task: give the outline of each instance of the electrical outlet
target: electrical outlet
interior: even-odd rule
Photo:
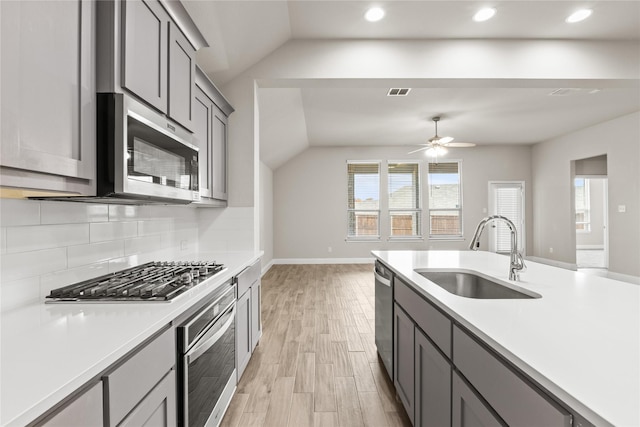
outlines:
[[[553,253],[553,249],[551,246],[549,249],[549,253]]]
[[[626,211],[626,205],[618,205],[618,212],[621,213],[625,213]]]

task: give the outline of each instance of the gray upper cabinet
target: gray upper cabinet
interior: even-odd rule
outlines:
[[[1,31],[0,65],[1,83],[1,160],[3,185],[7,186],[78,192],[90,195],[95,171],[95,59],[94,55],[95,3],[91,1],[72,0],[63,2],[39,1],[0,1]]]
[[[122,60],[122,86],[162,112],[167,113],[168,92],[167,85],[168,42],[169,16],[157,0],[122,1],[122,45],[123,49]]]
[[[127,91],[167,116],[188,130],[193,131],[195,76],[195,53],[197,49],[208,45],[180,2],[160,0],[99,0],[98,4],[97,39],[98,52],[97,65],[97,92],[118,92]]]
[[[228,148],[228,116],[234,111],[232,107],[215,86],[206,76],[202,70],[196,67],[195,92],[193,107],[193,119],[194,141],[199,148],[200,193],[203,198],[203,205],[225,206],[228,198],[227,182]]]
[[[168,77],[169,87],[168,115],[187,128],[193,130],[194,99],[195,81],[195,50],[191,45],[187,39],[174,23],[170,23],[169,30],[169,73]]]

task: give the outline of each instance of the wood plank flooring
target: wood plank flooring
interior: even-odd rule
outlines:
[[[263,335],[238,385],[236,393],[222,422],[223,427],[241,426],[302,427],[410,426],[410,423],[376,352],[374,322],[375,307],[373,269],[372,263],[355,265],[274,265],[262,279],[262,307]]]

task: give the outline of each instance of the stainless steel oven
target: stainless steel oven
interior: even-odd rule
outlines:
[[[215,291],[207,303],[190,316],[177,328],[178,350],[179,399],[178,412],[179,425],[186,427],[218,426],[230,402],[236,387],[235,344],[235,313],[236,287],[234,281],[230,280]]]

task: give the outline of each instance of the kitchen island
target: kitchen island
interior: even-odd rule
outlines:
[[[231,278],[260,258],[263,252],[257,251],[240,252],[205,252],[189,255],[189,260],[214,260],[224,264],[226,269],[170,302],[94,303],[75,303],[47,304],[40,302],[2,314],[1,365],[0,426],[22,426],[32,422],[88,383],[95,380],[110,367],[160,331]],[[187,261],[181,258],[168,261]]]
[[[459,251],[372,251],[373,255],[392,270],[401,281],[451,319],[454,325],[469,332],[552,398],[593,425],[640,426],[640,296],[640,286],[527,261],[527,270],[521,274],[519,283],[508,281],[509,257],[487,252]],[[527,291],[541,295],[541,298],[521,299],[475,299],[454,295],[420,275],[415,269],[447,270],[452,269],[472,271],[515,285]]]

